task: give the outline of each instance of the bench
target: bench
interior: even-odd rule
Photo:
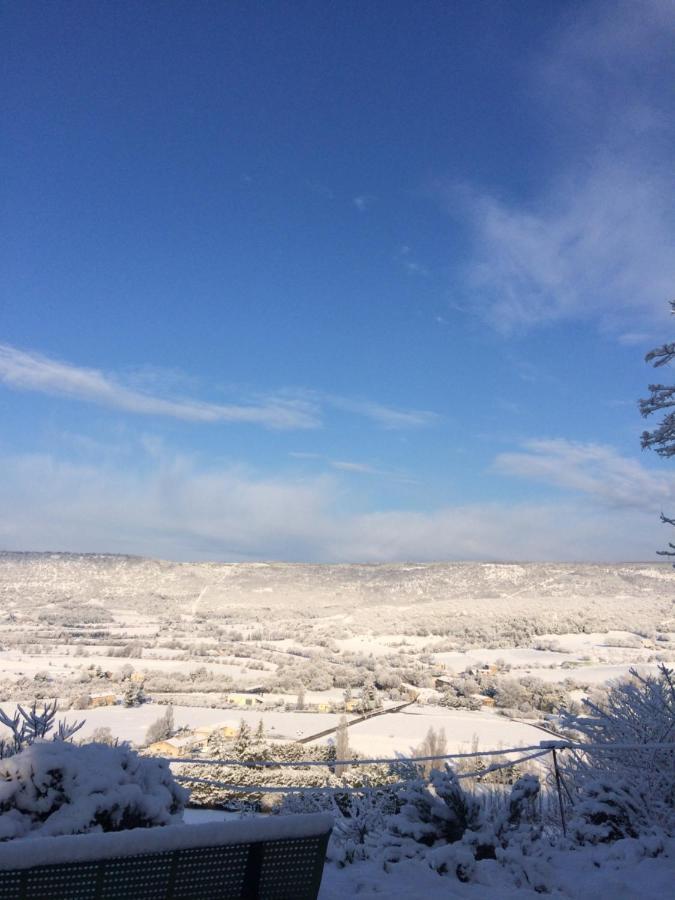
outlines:
[[[242,820],[54,837],[22,838],[0,843],[0,900],[317,900],[328,841],[333,824],[332,817],[322,814],[247,818]]]

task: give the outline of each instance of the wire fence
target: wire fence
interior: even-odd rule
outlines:
[[[630,750],[675,749],[675,742],[656,742],[641,744],[593,744],[562,740],[547,740],[537,744],[508,748],[424,756],[411,756],[399,755],[395,757],[314,760],[256,760],[224,759],[197,757],[170,757],[165,760],[170,764],[214,765],[231,767],[262,768],[288,768],[356,766],[373,765],[421,764],[431,762],[485,757],[542,751],[546,753],[556,750],[599,751],[607,752]],[[517,764],[513,760],[509,765]]]
[[[323,767],[334,771],[338,767],[381,765],[399,766],[406,765],[419,766],[430,763],[490,757],[509,757],[505,760],[474,771],[458,773],[457,780],[473,778],[479,782],[491,773],[550,756],[563,832],[566,833],[565,804],[563,794],[572,802],[572,796],[558,765],[558,753],[569,751],[576,752],[608,752],[666,750],[675,751],[675,741],[638,744],[594,744],[563,740],[546,740],[534,745],[491,750],[421,756],[404,756],[339,760],[253,760],[198,758],[167,758],[166,763],[257,769]],[[247,794],[288,794],[308,792],[333,795],[368,794],[402,788],[406,781],[360,786],[245,785],[189,775],[175,775],[176,780],[186,784],[197,784],[215,787],[234,793]],[[510,758],[513,754],[522,754],[514,759]]]

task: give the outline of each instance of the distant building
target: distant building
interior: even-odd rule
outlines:
[[[90,695],[89,706],[91,708],[103,707],[108,706],[113,706],[117,704],[118,700],[117,695],[110,693],[103,693],[99,694],[94,694]]]
[[[197,739],[193,734],[169,738],[154,743],[145,748],[145,752],[157,756],[161,756],[175,758],[184,756],[196,747],[205,744],[205,739],[201,740]]]
[[[226,698],[228,702],[241,707],[245,707],[262,706],[264,703],[263,699],[259,696],[247,693],[229,693]]]
[[[232,738],[237,735],[239,728],[239,723],[234,720],[228,720],[223,722],[201,726],[194,730],[193,734],[196,741],[205,741],[213,734],[218,734],[224,738]]]

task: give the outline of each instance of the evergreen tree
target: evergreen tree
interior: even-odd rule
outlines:
[[[246,759],[251,746],[252,740],[251,729],[248,723],[243,719],[241,719],[237,734],[234,739],[232,747],[232,751],[234,759]]]
[[[641,445],[643,449],[652,449],[661,456],[668,458],[675,455],[675,385],[649,384],[650,397],[639,401],[640,412],[645,418],[658,411],[668,410],[660,424],[652,431],[645,430],[641,437]],[[646,362],[657,368],[670,364],[675,358],[675,343],[667,343],[650,351],[645,358]],[[667,550],[657,551],[658,555],[675,557],[675,543],[669,542]],[[661,511],[661,522],[675,527],[675,518],[666,515]],[[671,311],[675,315],[675,301],[670,301]]]
[[[364,683],[360,693],[361,707],[364,713],[375,709],[381,707],[382,703],[379,694],[372,678],[368,677]]]
[[[126,707],[134,707],[142,705],[146,699],[143,683],[129,680],[123,698],[123,702]]]
[[[146,744],[151,744],[168,739],[174,734],[174,721],[173,706],[169,705],[163,714],[149,726],[146,735]]]

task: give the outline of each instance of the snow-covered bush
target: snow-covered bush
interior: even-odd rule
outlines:
[[[94,743],[77,745],[63,741],[39,741],[0,762],[0,841],[30,835],[58,835],[166,825],[180,820],[188,792],[175,782],[166,762],[158,759],[141,757],[127,746],[112,746]]]
[[[619,783],[609,777],[585,784],[582,798],[575,808],[569,831],[577,842],[591,844],[608,843],[625,838],[636,838],[650,830],[649,814],[643,797],[628,785]]]
[[[279,814],[291,814],[317,812],[331,812],[335,817],[335,824],[330,838],[327,856],[329,860],[341,866],[369,858],[379,850],[383,833],[389,816],[397,811],[399,802],[395,788],[385,789],[365,790],[363,794],[318,791],[305,791],[286,795],[276,810]]]
[[[632,796],[641,798],[649,821],[669,829],[675,829],[675,682],[673,671],[661,665],[656,675],[642,675],[632,668],[630,680],[615,683],[610,687],[604,700],[599,702],[584,701],[585,716],[572,718],[569,723],[585,743],[596,745],[594,749],[567,759],[565,770],[569,776],[568,781],[576,785],[583,801],[589,790],[595,790],[598,782],[602,784],[628,786]],[[660,748],[641,747],[650,744],[673,745]],[[625,745],[638,745],[633,750]]]
[[[462,882],[474,881],[480,863],[487,860],[508,866],[516,883],[527,883],[528,877],[519,861],[536,854],[542,837],[538,811],[539,781],[535,776],[527,774],[516,781],[508,797],[488,814],[479,796],[464,792],[455,773],[448,767],[443,771],[433,770],[428,784],[418,778],[400,791],[401,807],[397,814],[389,816],[387,833],[383,836],[383,862],[386,869],[406,859],[422,858],[439,874],[453,876]]]
[[[191,795],[193,802],[210,806],[224,806],[241,809],[241,799],[245,794],[247,807],[260,805],[263,800],[265,806],[271,805],[265,795],[265,787],[295,786],[320,787],[324,785],[339,786],[339,780],[322,766],[305,767],[247,766],[214,765],[209,767],[209,779],[236,787],[231,788],[200,783],[198,780],[192,783]],[[254,731],[243,719],[236,736],[231,739],[215,731],[209,738],[202,754],[207,758],[225,760],[236,760],[249,763],[273,759],[288,762],[311,760],[331,762],[334,758],[334,747],[301,745],[295,742],[272,744],[267,741],[261,723]],[[182,764],[177,773],[186,778],[204,779],[204,771],[202,765]],[[234,788],[245,787],[260,789],[242,792]]]
[[[502,820],[501,827],[502,832],[508,829],[516,829],[533,826],[537,820],[537,802],[540,792],[540,783],[538,778],[531,774],[525,774],[516,781],[512,788],[507,805],[506,812]]]
[[[468,828],[478,829],[480,822],[480,808],[477,801],[463,791],[454,771],[447,765],[441,770],[431,770],[429,783],[420,777],[411,781],[399,792],[400,810],[389,819],[389,829],[392,839],[389,843],[393,851],[388,855],[391,862],[397,859],[396,847],[403,851],[402,855],[410,855],[409,851],[414,849],[409,842],[430,846],[438,842],[452,843],[460,839]]]

